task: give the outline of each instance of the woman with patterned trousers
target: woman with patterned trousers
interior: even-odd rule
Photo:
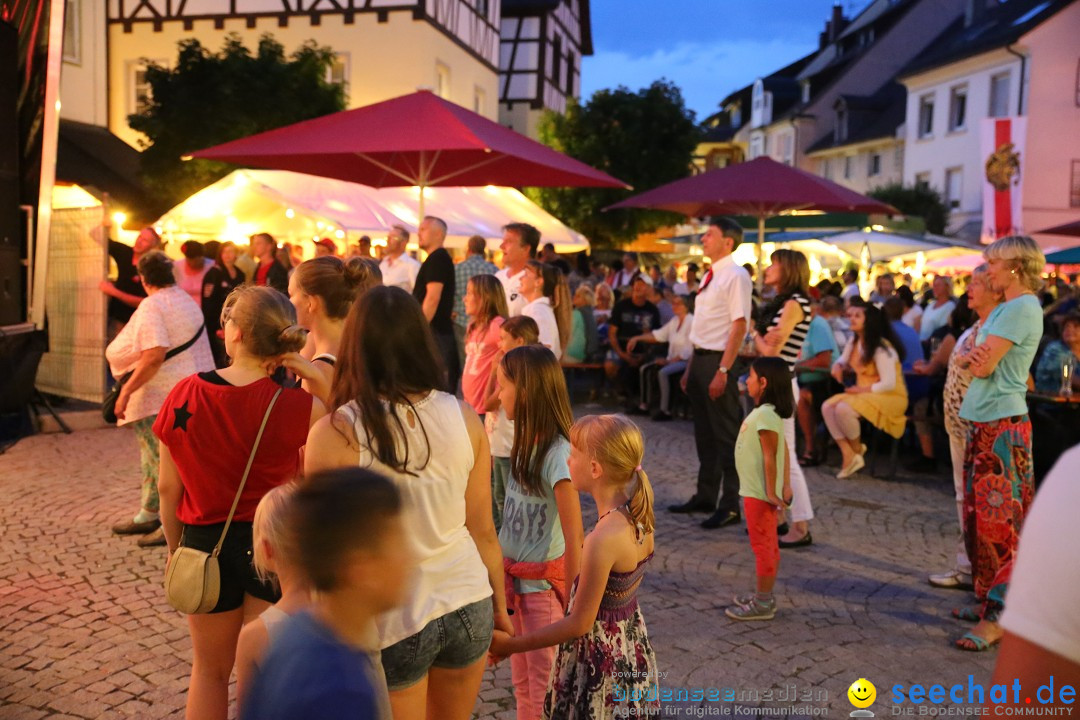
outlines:
[[[953,611],[960,620],[978,621],[974,629],[957,640],[957,647],[969,651],[984,651],[1000,642],[1003,632],[999,623],[1023,519],[1034,493],[1031,453],[1031,427],[1026,404],[1027,377],[1042,334],[1042,311],[1035,293],[1042,285],[1041,274],[1046,258],[1030,237],[1012,236],[999,239],[983,251],[988,263],[987,275],[991,288],[1004,294],[1005,301],[988,316],[978,332],[974,349],[957,361],[968,365],[974,377],[960,410],[960,417],[973,424],[965,456],[964,520],[975,591],[982,606]]]
[[[143,547],[165,545],[165,538],[160,528],[158,482],[159,442],[151,430],[163,402],[176,383],[193,373],[214,369],[214,362],[200,308],[185,291],[176,285],[172,261],[163,253],[155,250],[141,256],[138,265],[140,279],[147,296],[134,311],[130,320],[105,350],[114,378],[132,372],[117,398],[115,410],[118,426],[130,426],[135,432],[139,447],[142,479],[140,509],[134,516],[113,526],[112,531],[119,535],[145,535],[137,543]],[[171,349],[179,350],[174,357],[167,357]]]

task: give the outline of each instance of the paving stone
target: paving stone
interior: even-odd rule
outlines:
[[[964,594],[927,586],[925,574],[948,569],[955,546],[955,509],[950,478],[943,474],[876,480],[864,474],[839,482],[826,467],[806,471],[816,514],[813,547],[783,551],[777,589],[779,613],[772,623],[736,623],[722,613],[732,595],[753,587],[754,561],[745,533],[739,526],[706,532],[697,525],[704,516],[672,515],[663,509],[693,495],[697,464],[691,425],[683,421],[655,424],[645,419],[646,460],[656,497],[657,551],[639,594],[665,687],[815,688],[828,691],[827,705],[849,711],[844,694],[851,681],[866,675],[881,688],[897,683],[965,682],[969,673],[979,682],[988,681],[995,653],[969,654],[952,650],[951,639],[962,631],[947,612],[967,599]],[[192,650],[184,617],[166,607],[162,589],[164,554],[110,534],[109,525],[132,514],[138,495],[138,454],[132,432],[102,429],[27,438],[0,456],[0,630],[0,718],[35,720],[46,717],[161,718],[182,717]],[[508,661],[486,670],[476,708],[478,719],[514,718],[514,701]],[[588,528],[595,520],[595,508],[587,499],[582,503]],[[579,414],[603,409],[578,407]]]

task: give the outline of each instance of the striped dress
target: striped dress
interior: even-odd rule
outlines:
[[[783,311],[783,307],[791,300],[796,300],[803,312],[803,318],[794,328],[781,349],[779,355],[788,365],[790,371],[794,373],[795,365],[800,357],[803,345],[807,337],[811,322],[811,305],[809,300],[800,293],[796,292],[777,299],[778,305],[775,313],[768,323],[768,331],[778,327]]]

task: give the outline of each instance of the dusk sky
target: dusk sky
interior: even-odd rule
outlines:
[[[636,90],[664,76],[682,89],[686,102],[700,120],[716,111],[720,99],[758,77],[778,69],[817,48],[818,36],[830,14],[835,0],[590,0],[595,55],[583,59],[582,96],[584,101],[597,90],[623,85]],[[847,16],[852,17],[870,1],[841,0]]]

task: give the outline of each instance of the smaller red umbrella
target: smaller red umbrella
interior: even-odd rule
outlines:
[[[623,182],[454,103],[445,100],[426,90],[389,100],[304,121],[195,152],[190,156],[248,166],[290,171],[354,182],[373,187],[420,186],[420,213],[423,217],[424,187],[461,186],[630,187]]]
[[[760,157],[753,160],[678,180],[629,198],[608,208],[647,208],[667,210],[693,217],[712,215],[750,215],[758,218],[758,282],[762,282],[760,245],[763,239],[765,219],[794,210],[891,214],[899,213],[892,206],[862,195],[811,173],[782,164],[767,157]]]
[[[1080,219],[1073,222],[1037,231],[1037,234],[1050,234],[1067,236],[1080,237]]]

